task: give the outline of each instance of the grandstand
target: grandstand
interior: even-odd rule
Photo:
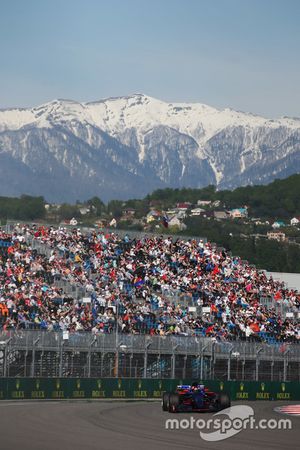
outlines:
[[[267,277],[265,273],[203,239],[176,237],[117,234],[116,232],[59,228],[16,224],[0,232],[0,375],[14,377],[112,377],[177,378],[196,377],[209,379],[274,380],[300,380],[299,324],[300,298],[298,290],[288,288],[281,282]]]

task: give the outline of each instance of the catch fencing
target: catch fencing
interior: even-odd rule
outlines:
[[[140,335],[116,333],[96,335],[90,332],[79,332],[75,333],[34,330],[0,332],[0,377],[58,377],[63,378],[80,377],[163,379],[189,378],[213,380],[272,381],[300,381],[300,346],[296,344],[284,344],[270,345],[261,342],[233,341],[217,341],[207,337]]]

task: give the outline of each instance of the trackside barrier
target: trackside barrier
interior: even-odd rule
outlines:
[[[118,379],[56,378],[51,379],[47,378],[0,378],[0,399],[4,400],[45,399],[60,400],[67,399],[145,399],[152,398],[160,399],[164,391],[173,391],[178,384],[189,384],[192,380],[166,379],[157,380],[149,379]],[[250,401],[255,400],[283,400],[287,401],[296,400],[300,400],[300,383],[296,382],[242,382],[236,381],[232,382],[222,381],[203,381],[204,384],[214,391],[222,391],[230,394],[232,400]]]

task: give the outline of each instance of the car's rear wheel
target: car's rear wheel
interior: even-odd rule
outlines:
[[[169,412],[175,413],[176,411],[177,413],[179,403],[180,403],[179,395],[176,393],[171,393],[169,397]]]
[[[162,400],[162,410],[165,411],[169,411],[170,395],[170,393],[169,392],[165,392],[163,395]]]

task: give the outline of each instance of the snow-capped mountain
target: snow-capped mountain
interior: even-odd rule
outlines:
[[[142,196],[159,187],[201,187],[214,183],[220,188],[232,188],[240,185],[265,183],[300,172],[300,119],[285,118],[271,120],[255,115],[227,109],[221,110],[202,104],[168,103],[140,94],[126,97],[111,98],[91,103],[83,103],[67,100],[58,100],[30,109],[16,109],[0,110],[0,195],[19,195],[23,193],[42,195],[49,201],[70,201],[86,199],[95,195],[105,200],[114,198],[123,199]]]

